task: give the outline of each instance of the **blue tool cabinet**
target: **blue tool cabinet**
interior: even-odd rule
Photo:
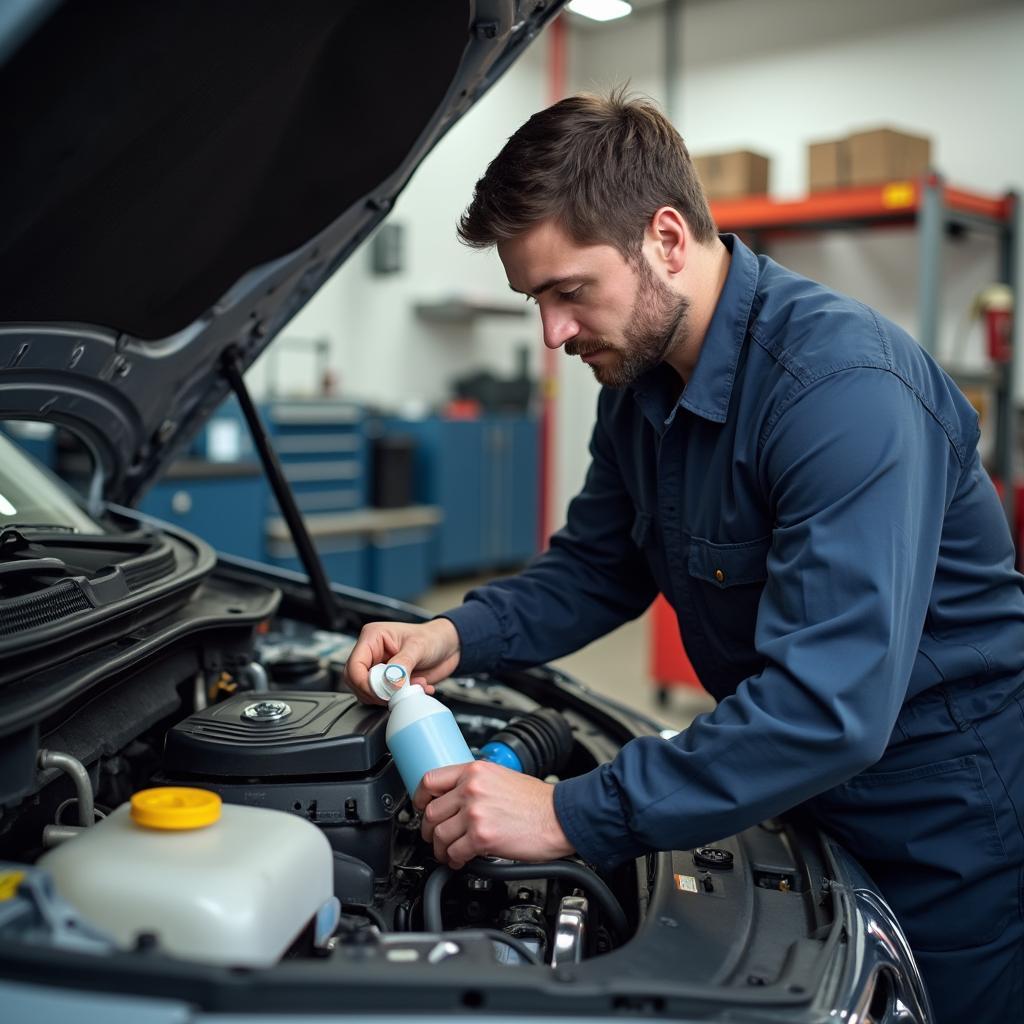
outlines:
[[[305,513],[324,513],[348,511],[366,506],[368,498],[368,461],[364,411],[358,404],[336,400],[269,401],[263,408],[263,418],[299,507]],[[276,511],[276,503],[271,499],[271,512]]]
[[[310,526],[325,516],[360,509],[366,504],[368,490],[367,447],[364,410],[355,403],[331,399],[301,400],[272,400],[263,406],[261,414],[299,508]],[[363,589],[369,586],[369,553],[365,536],[358,533],[313,533],[313,540],[328,576],[333,581]],[[266,536],[266,558],[275,565],[305,572],[293,544],[275,518],[280,513],[272,493],[269,497]]]
[[[412,506],[398,509],[365,509],[342,513],[315,513],[304,516],[311,539],[324,564],[327,575],[334,581],[401,599],[414,599],[429,586],[433,577],[430,556],[430,542],[440,516],[440,510],[429,506]],[[276,564],[303,572],[283,518],[276,516],[267,519],[268,557]]]
[[[435,542],[434,565],[438,575],[453,576],[520,565],[536,553],[539,507],[539,430],[536,418],[526,416],[493,414],[472,420],[449,420],[437,416],[420,421],[393,421],[388,428],[417,437],[416,478],[417,501],[441,507],[443,515]]]
[[[324,568],[325,573],[330,580],[360,589],[369,589],[369,549],[364,534],[318,535],[314,532],[312,539]],[[275,534],[271,527],[266,542],[266,560],[275,565],[302,573],[306,571],[290,538]]]
[[[414,600],[429,588],[434,579],[433,548],[436,526],[431,525],[374,530],[370,535],[370,588],[373,592],[402,600]]]

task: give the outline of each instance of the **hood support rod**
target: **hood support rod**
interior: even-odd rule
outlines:
[[[237,349],[231,348],[224,353],[222,364],[223,372],[238,400],[254,443],[280,509],[285,519],[300,559],[309,577],[321,616],[321,628],[337,631],[339,619],[335,600],[321,562],[298,508],[282,467],[244,382]]]

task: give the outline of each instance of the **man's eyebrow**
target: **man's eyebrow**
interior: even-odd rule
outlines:
[[[522,292],[517,289],[509,282],[509,288],[514,292],[518,294],[524,294],[536,297],[548,290],[571,281],[576,282],[586,282],[587,279],[581,275],[570,275],[566,276],[558,277],[548,279],[528,292]]]

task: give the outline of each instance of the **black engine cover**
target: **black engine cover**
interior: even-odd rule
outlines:
[[[331,775],[368,775],[388,756],[385,741],[387,717],[380,709],[359,703],[354,696],[331,692],[275,691],[261,694],[241,693],[195,714],[175,726],[167,736],[164,760],[165,770],[218,777],[260,777]]]
[[[385,746],[386,713],[358,702],[352,695],[329,692],[276,691],[239,694],[194,714],[171,729],[166,739],[161,782],[198,784],[219,794],[225,802],[270,808],[299,814],[321,827],[336,851],[369,864],[376,878],[386,878],[391,869],[396,814],[406,797],[401,778]]]

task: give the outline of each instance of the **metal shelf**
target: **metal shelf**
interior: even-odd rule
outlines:
[[[998,228],[1008,225],[1014,215],[1015,199],[1014,194],[992,197],[950,187],[944,184],[938,175],[921,180],[893,182],[881,185],[837,190],[813,194],[799,200],[781,201],[766,196],[711,202],[712,212],[720,230],[744,232],[816,230],[914,222],[937,194],[943,208],[948,214],[966,218],[970,224]]]
[[[874,186],[815,193],[799,200],[779,201],[766,196],[711,202],[711,210],[719,229],[743,235],[755,249],[762,250],[766,239],[818,231],[861,229],[886,226],[909,226],[917,229],[919,253],[918,342],[933,356],[937,349],[944,230],[950,226],[993,235],[999,248],[999,280],[1015,289],[1017,277],[1017,243],[1020,227],[1020,202],[1016,193],[993,196],[948,186],[939,174],[932,174],[918,180],[896,181]],[[1003,487],[1003,504],[1016,540],[1014,466],[1015,459],[1013,382],[1021,341],[1021,318],[1015,316],[1012,331],[1012,352],[1009,362],[996,364],[977,381],[991,387],[996,398],[995,465],[998,476],[1011,485]]]
[[[414,311],[417,317],[425,321],[446,324],[469,324],[481,317],[508,317],[519,318],[527,315],[528,309],[524,304],[517,305],[506,303],[478,301],[456,297],[414,304]]]

